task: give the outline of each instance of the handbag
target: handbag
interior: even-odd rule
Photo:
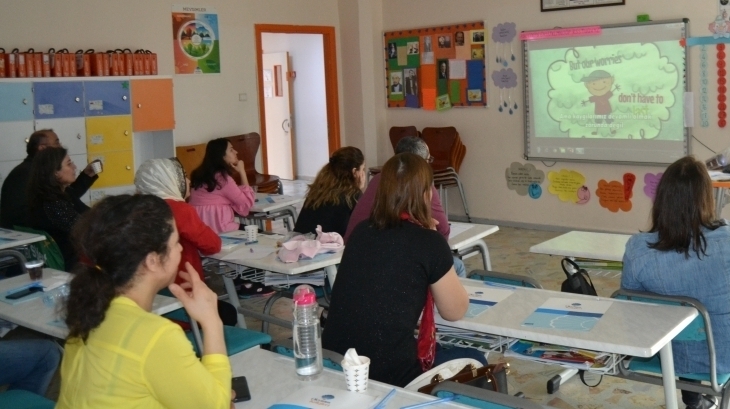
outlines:
[[[563,270],[567,276],[567,279],[563,281],[561,288],[561,292],[598,296],[596,290],[589,275],[586,270],[581,268],[572,260],[566,257],[562,259],[561,264]]]
[[[434,375],[430,383],[418,389],[418,392],[430,394],[434,387],[442,382],[454,382],[507,394],[508,390],[507,382],[508,364],[500,363],[496,364],[492,364],[478,368],[473,364],[468,364],[460,371],[455,375],[449,378],[445,379],[439,374]]]

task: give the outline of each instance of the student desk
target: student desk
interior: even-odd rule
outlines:
[[[42,295],[30,300],[13,305],[0,301],[0,318],[24,327],[61,339],[66,337],[68,330],[62,323],[50,324],[59,318],[54,308],[48,307],[43,304]],[[153,304],[153,313],[160,315],[182,308],[182,304],[174,297],[156,295]],[[12,278],[0,280],[0,294],[29,283],[30,279],[26,273]],[[56,277],[71,280],[71,274],[57,270],[45,268],[43,278]]]
[[[725,205],[726,195],[730,186],[730,181],[712,181],[714,199],[715,201],[715,217],[720,218]]]
[[[250,401],[240,402],[235,405],[236,409],[265,409],[285,398],[298,389],[308,386],[318,386],[346,390],[346,385],[344,373],[325,368],[319,378],[313,381],[299,381],[296,375],[293,359],[282,355],[258,348],[252,348],[230,357],[233,376],[245,376],[250,390],[252,399]],[[397,388],[397,393],[388,401],[387,408],[398,408],[409,405],[437,399],[428,395],[399,388],[369,379],[368,388],[365,393],[376,397],[376,403],[393,389]],[[464,405],[448,402],[431,407],[446,408],[470,408]]]
[[[485,269],[491,272],[491,263],[488,249],[486,244],[482,239],[487,236],[499,231],[499,226],[478,224],[454,222],[450,222],[451,232],[448,241],[451,250],[457,252],[460,256],[468,254],[474,251],[480,251]]]
[[[244,254],[248,246],[242,243],[232,248],[213,255],[207,256],[207,258],[237,266],[237,273],[250,268],[290,275],[295,275],[317,270],[324,269],[331,285],[333,286],[337,272],[336,265],[340,263],[342,251],[336,253],[319,255],[311,260],[302,260],[292,263],[285,263],[278,260],[277,255],[276,240],[259,233],[258,238],[258,245],[270,247],[272,252],[264,257],[256,259],[251,258],[241,259],[236,259],[233,253],[243,250]],[[232,278],[223,275],[224,284],[231,304],[239,311],[239,327],[246,328],[246,324],[241,314],[246,314],[263,321],[286,327],[291,329],[291,322],[280,319],[267,314],[241,307]]]
[[[293,230],[294,225],[298,216],[295,206],[303,202],[305,198],[299,196],[256,193],[256,201],[249,211],[249,215],[244,217],[254,220],[263,231],[264,227],[263,221],[268,218],[278,217],[282,216],[287,217],[291,217],[292,222],[289,231]]]
[[[44,241],[45,237],[41,235],[0,228],[0,250],[9,249],[37,242]]]
[[[466,318],[453,322],[446,321],[436,314],[436,324],[500,336],[609,353],[641,357],[650,357],[659,352],[661,361],[663,381],[667,409],[677,409],[677,394],[672,354],[671,340],[685,328],[697,316],[697,311],[693,308],[662,305],[657,305],[529,288],[515,287],[512,294],[495,305],[473,318]],[[521,326],[525,319],[550,298],[564,298],[575,299],[577,303],[583,300],[610,300],[612,304],[591,330],[586,332]],[[461,279],[462,283],[471,287],[487,287],[482,281]]]
[[[625,250],[626,243],[631,236],[623,234],[601,233],[577,231],[572,231],[562,235],[533,246],[528,250],[532,253],[536,253],[561,256],[566,257],[577,257],[591,259],[611,261],[622,261]]]

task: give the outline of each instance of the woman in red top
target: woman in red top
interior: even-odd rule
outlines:
[[[179,241],[183,248],[178,271],[185,271],[185,263],[189,262],[194,269],[204,278],[200,253],[207,255],[214,254],[221,251],[221,239],[212,229],[202,222],[194,208],[184,201],[189,195],[189,183],[182,166],[177,159],[152,159],[143,163],[136,172],[135,183],[138,192],[142,194],[150,194],[164,199],[170,207],[180,236]],[[237,314],[234,307],[230,304],[219,301],[218,310],[224,325],[237,325]],[[184,281],[178,276],[175,281],[178,284]]]

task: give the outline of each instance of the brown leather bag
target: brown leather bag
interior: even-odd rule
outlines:
[[[509,365],[502,363],[492,364],[478,368],[471,364],[466,366],[454,376],[445,380],[438,374],[433,377],[430,383],[418,389],[418,392],[429,394],[435,386],[442,382],[449,381],[469,385],[502,393],[508,394],[507,381],[507,377]]]

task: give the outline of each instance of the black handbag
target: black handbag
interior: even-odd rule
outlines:
[[[561,289],[562,292],[597,296],[596,290],[586,270],[581,268],[572,260],[566,257],[562,259],[561,264],[563,270],[567,276],[567,279],[562,282]]]
[[[445,380],[438,374],[433,377],[430,383],[418,389],[418,392],[429,394],[439,383],[447,381],[460,383],[507,394],[508,390],[507,381],[508,365],[503,363],[492,364],[478,368],[471,364],[466,366],[454,376]]]

